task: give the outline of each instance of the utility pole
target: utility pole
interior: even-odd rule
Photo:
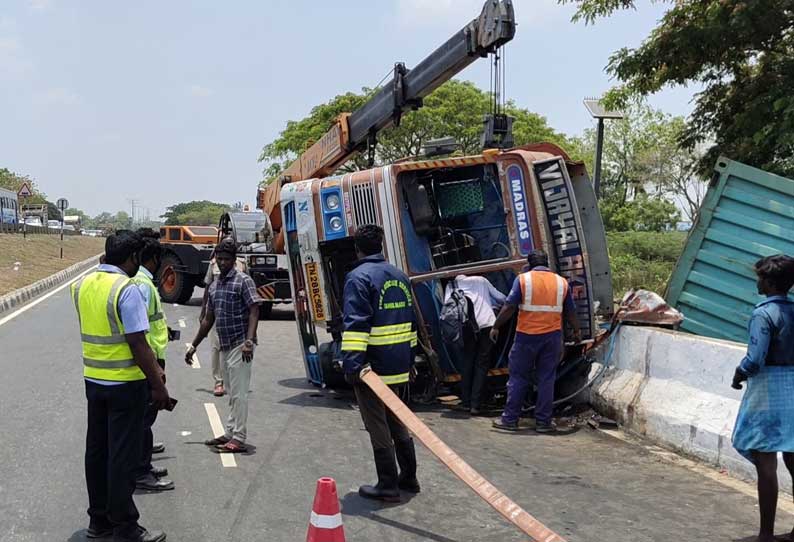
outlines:
[[[128,198],[128,200],[127,200],[130,204],[131,208],[130,221],[130,229],[134,229],[135,219],[135,213],[136,207],[139,202],[139,200],[132,198]]]

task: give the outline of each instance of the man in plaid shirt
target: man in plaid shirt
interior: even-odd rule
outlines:
[[[236,453],[245,451],[246,427],[248,412],[248,393],[251,375],[251,362],[253,358],[259,314],[259,303],[264,302],[257,293],[254,281],[247,274],[241,273],[235,269],[236,253],[236,244],[232,238],[224,238],[215,249],[216,262],[221,274],[209,287],[207,309],[196,336],[185,357],[186,363],[191,364],[196,348],[215,324],[219,342],[221,363],[229,399],[230,410],[224,435],[205,441],[206,445],[215,447],[216,451],[223,453]]]

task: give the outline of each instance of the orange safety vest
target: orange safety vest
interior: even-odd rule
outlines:
[[[520,311],[518,316],[517,331],[524,334],[535,335],[562,330],[562,321],[563,303],[568,291],[568,283],[564,278],[550,271],[528,271],[519,276],[522,295],[522,302],[519,306]]]

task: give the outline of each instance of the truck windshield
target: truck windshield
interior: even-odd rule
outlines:
[[[265,237],[263,231],[265,229],[266,221],[264,213],[230,213],[230,218],[233,223],[236,234],[236,241],[240,244],[259,243],[264,242]]]

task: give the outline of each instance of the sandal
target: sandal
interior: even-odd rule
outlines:
[[[234,439],[232,439],[222,445],[215,446],[214,450],[217,453],[242,453],[247,451],[247,450],[244,444]]]
[[[230,439],[224,436],[222,436],[211,439],[203,441],[206,446],[217,446],[224,445],[230,441]]]

